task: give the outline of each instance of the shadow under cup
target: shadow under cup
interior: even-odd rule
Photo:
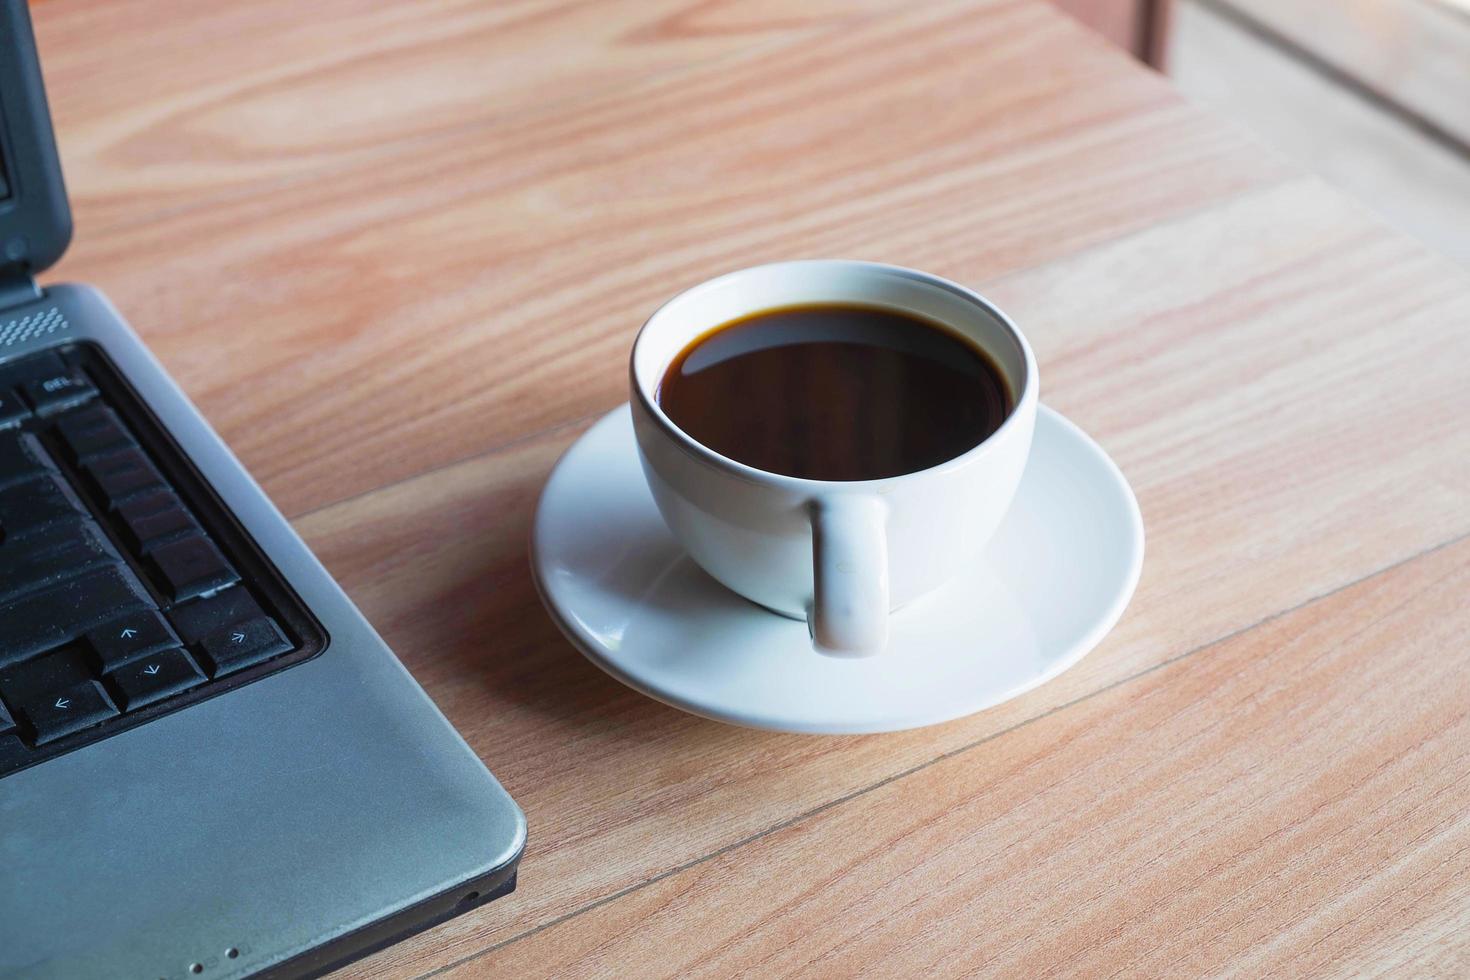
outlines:
[[[641,461],[650,489],[665,522],[697,563],[728,588],[777,613],[812,623],[819,650],[868,654],[880,650],[887,612],[942,584],[977,553],[1001,521],[1018,484],[1030,444],[1038,396],[1037,368],[1028,343],[1007,317],[977,293],[935,276],[891,266],[834,259],[764,265],[713,279],[676,296],[653,314],[635,340],[631,361],[632,412]],[[941,324],[983,349],[1009,388],[1013,407],[1008,417],[988,438],[954,458],[922,470],[876,481],[813,481],[757,469],[697,443],[665,414],[656,399],[666,369],[690,344],[714,328],[766,310],[813,304],[857,305],[886,309]],[[861,651],[823,643],[817,607],[826,604],[832,621],[839,613],[860,618]],[[819,553],[824,539],[839,544],[829,562]]]

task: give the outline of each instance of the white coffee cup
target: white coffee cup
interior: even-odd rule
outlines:
[[[1038,400],[1037,367],[1028,343],[1008,317],[976,292],[940,278],[905,268],[857,261],[819,260],[776,263],[736,271],[686,290],[655,311],[637,335],[631,357],[632,413],[643,470],[663,519],[694,560],[724,586],[774,612],[808,622],[815,649],[828,654],[864,657],[886,648],[889,612],[941,585],[976,556],[1001,521],[1015,493],[1030,447]],[[995,433],[961,455],[932,467],[896,477],[868,481],[834,482],[798,478],[753,468],[696,442],[671,421],[658,404],[658,387],[669,365],[690,343],[717,326],[764,310],[809,303],[856,304],[904,311],[948,327],[982,348],[1002,372],[1015,408]]]

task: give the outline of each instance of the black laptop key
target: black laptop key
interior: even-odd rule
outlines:
[[[191,515],[175,500],[173,505],[150,513],[145,513],[124,519],[122,530],[129,547],[137,554],[144,555],[162,544],[198,531],[198,526]]]
[[[290,650],[291,646],[274,622],[268,618],[262,617],[218,629],[204,637],[199,644],[199,650],[214,677],[220,676],[240,670]]]
[[[62,344],[53,350],[0,361],[0,783],[12,773],[140,723],[297,660],[323,642],[296,598],[292,597],[174,443],[117,378],[105,355],[86,343]]]
[[[207,636],[235,623],[264,617],[262,609],[243,585],[237,585],[210,596],[200,598],[172,607],[167,614],[179,636],[188,644],[196,644]]]
[[[113,450],[131,447],[135,443],[112,410],[102,405],[92,405],[79,410],[65,413],[56,420],[55,431],[74,460],[80,460]]]
[[[164,488],[163,480],[144,453],[136,448],[127,448],[87,459],[82,465],[93,484],[111,508],[128,498]]]
[[[182,649],[170,649],[153,654],[113,671],[108,677],[108,682],[120,697],[126,711],[132,711],[194,687],[205,682],[205,676]]]
[[[52,690],[71,686],[95,677],[84,651],[78,645],[68,644],[58,649],[0,669],[0,699],[6,700],[13,708],[20,704],[40,700]]]
[[[157,612],[149,610],[136,610],[113,619],[85,634],[86,643],[100,672],[106,673],[157,651],[179,646],[181,641],[168,624]]]
[[[168,597],[177,603],[230,585],[239,579],[213,542],[201,535],[196,534],[155,547],[149,554],[149,563]]]
[[[64,373],[68,370],[67,365],[55,351],[46,351],[15,360],[0,363],[0,388],[17,388],[28,381],[47,376]]]
[[[23,431],[5,430],[0,432],[0,486],[27,481],[54,469],[54,465],[35,435]]]
[[[128,610],[154,608],[153,601],[134,575],[122,565],[113,565],[80,575],[43,590],[0,604],[0,667],[56,647],[79,636]]]
[[[158,490],[131,498],[118,504],[112,512],[125,523],[168,509],[182,506],[178,497],[170,490]]]
[[[41,745],[97,724],[119,713],[99,682],[90,678],[67,685],[43,691],[38,689],[23,694],[14,706],[24,720],[36,744]]]
[[[76,656],[62,652],[8,671],[0,680],[0,693],[16,715],[19,730],[39,745],[89,727],[118,713],[117,708],[98,681],[91,676]]]
[[[65,487],[55,475],[47,473],[26,482],[0,488],[0,550],[19,537],[30,534],[59,522],[77,522],[88,518],[87,512],[69,489]]]
[[[23,383],[22,391],[26,399],[37,414],[43,415],[50,414],[86,401],[97,394],[95,386],[79,369],[64,369],[58,372]]]
[[[120,557],[111,544],[90,521],[54,525],[0,545],[0,605],[26,593],[38,591],[95,568],[120,562]]]
[[[0,387],[0,428],[17,425],[31,415],[30,409],[14,390]]]

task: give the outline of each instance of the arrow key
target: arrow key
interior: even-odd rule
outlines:
[[[60,738],[101,722],[117,714],[117,710],[98,682],[90,679],[45,691],[28,692],[26,696],[11,702],[12,706],[28,725],[35,744],[40,745]]]
[[[108,676],[108,684],[121,698],[125,710],[132,711],[201,684],[205,681],[204,675],[182,649],[170,649],[145,656],[111,672]]]
[[[86,634],[86,641],[101,673],[107,673],[156,651],[180,646],[180,640],[162,617],[155,612],[140,610],[123,614]]]
[[[286,652],[292,648],[273,621],[266,617],[259,617],[218,629],[200,639],[199,648],[214,677],[225,675]]]

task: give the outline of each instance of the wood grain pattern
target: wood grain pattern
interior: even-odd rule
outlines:
[[[1109,687],[1470,530],[1470,461],[1456,413],[1464,406],[1470,296],[1442,262],[1387,231],[1313,180],[1304,180],[984,285],[1024,325],[1036,345],[1046,399],[1088,427],[1120,462],[1138,493],[1150,537],[1144,576],[1132,609],[1105,645],[1064,676],[1011,704],[936,729],[870,738],[814,739],[742,731],[694,719],[628,692],[582,661],[540,611],[522,551],[535,498],[555,458],[583,427],[581,423],[316,513],[299,523],[309,542],[522,804],[535,830],[521,893],[369,960],[352,976],[403,975],[501,943],[684,864],[751,839],[837,799]],[[1375,435],[1385,425],[1418,433],[1414,440],[1388,441]],[[1344,293],[1329,282],[1350,268],[1358,288]]]
[[[317,180],[342,167],[369,167],[386,156],[460,152],[466,137],[484,139],[519,114],[617,91],[659,73],[796,43],[813,43],[888,10],[885,0],[803,3],[799,9],[767,0],[692,5],[685,0],[612,0],[602,3],[442,0],[410,5],[340,0],[304,4],[280,0],[221,6],[170,0],[129,0],[100,4],[46,0],[36,5],[36,30],[45,56],[51,102],[72,181],[74,203],[96,232],[180,208],[199,208],[238,194],[268,194],[287,183]]]
[[[475,121],[436,139],[415,140],[413,111],[386,112],[384,140],[394,152],[333,162],[318,174],[205,196],[194,208],[155,207],[91,236],[89,213],[79,206],[77,241],[55,275],[93,281],[108,292],[283,509],[290,515],[463,458],[610,403],[621,394],[627,342],[648,312],[676,289],[739,265],[806,254],[882,258],[975,282],[1130,232],[1286,176],[1282,162],[1191,109],[1150,73],[1119,70],[1128,60],[1063,16],[1038,4],[997,2],[905,4],[902,11],[832,27],[814,44],[808,26],[712,60],[698,59],[603,88],[594,66],[578,94]],[[268,148],[295,89],[282,86],[269,112],[221,103],[219,125]],[[683,44],[648,30],[641,7],[611,7],[605,15],[640,47]],[[63,129],[62,148],[74,187],[88,187],[102,149],[71,157]],[[437,42],[438,18],[425,16],[426,45],[457,58],[461,40]],[[551,45],[559,29],[545,24],[504,44]],[[632,56],[610,41],[584,53],[590,63]],[[699,6],[694,19],[737,17],[738,5]],[[60,94],[88,81],[55,70],[50,82]],[[553,6],[545,15],[575,35],[580,22]],[[170,146],[166,118],[143,145]],[[412,64],[388,80],[408,84]]]
[[[1010,972],[1456,970],[1467,906],[1458,866],[1466,812],[1464,591],[1470,492],[1469,288],[1457,272],[1234,130],[1183,104],[1163,82],[1038,1],[912,3],[560,2],[190,5],[178,0],[44,0],[35,7],[78,215],[78,242],[56,274],[99,283],[129,316],[452,720],[528,811],[532,835],[517,893],[344,970],[343,976],[414,977],[459,963],[464,974],[958,971],[972,965]],[[591,419],[624,399],[626,345],[644,314],[677,287],[748,261],[839,253],[918,265],[980,286],[1021,321],[1036,346],[1046,400],[1081,423],[1117,458],[1140,496],[1150,543],[1139,593],[1115,634],[1071,672],[1008,705],[931,730],[870,737],[803,739],[706,723],[635,695],[582,661],[537,606],[525,554],[531,512],[550,465]]]
[[[1470,773],[1470,676],[1461,638],[1470,627],[1470,546],[1461,540],[1082,702],[773,831],[464,966],[449,976],[728,976],[954,975],[976,971],[1001,975],[1323,975],[1456,973],[1470,961],[1463,925],[1470,900],[1470,815],[1464,807]]]

